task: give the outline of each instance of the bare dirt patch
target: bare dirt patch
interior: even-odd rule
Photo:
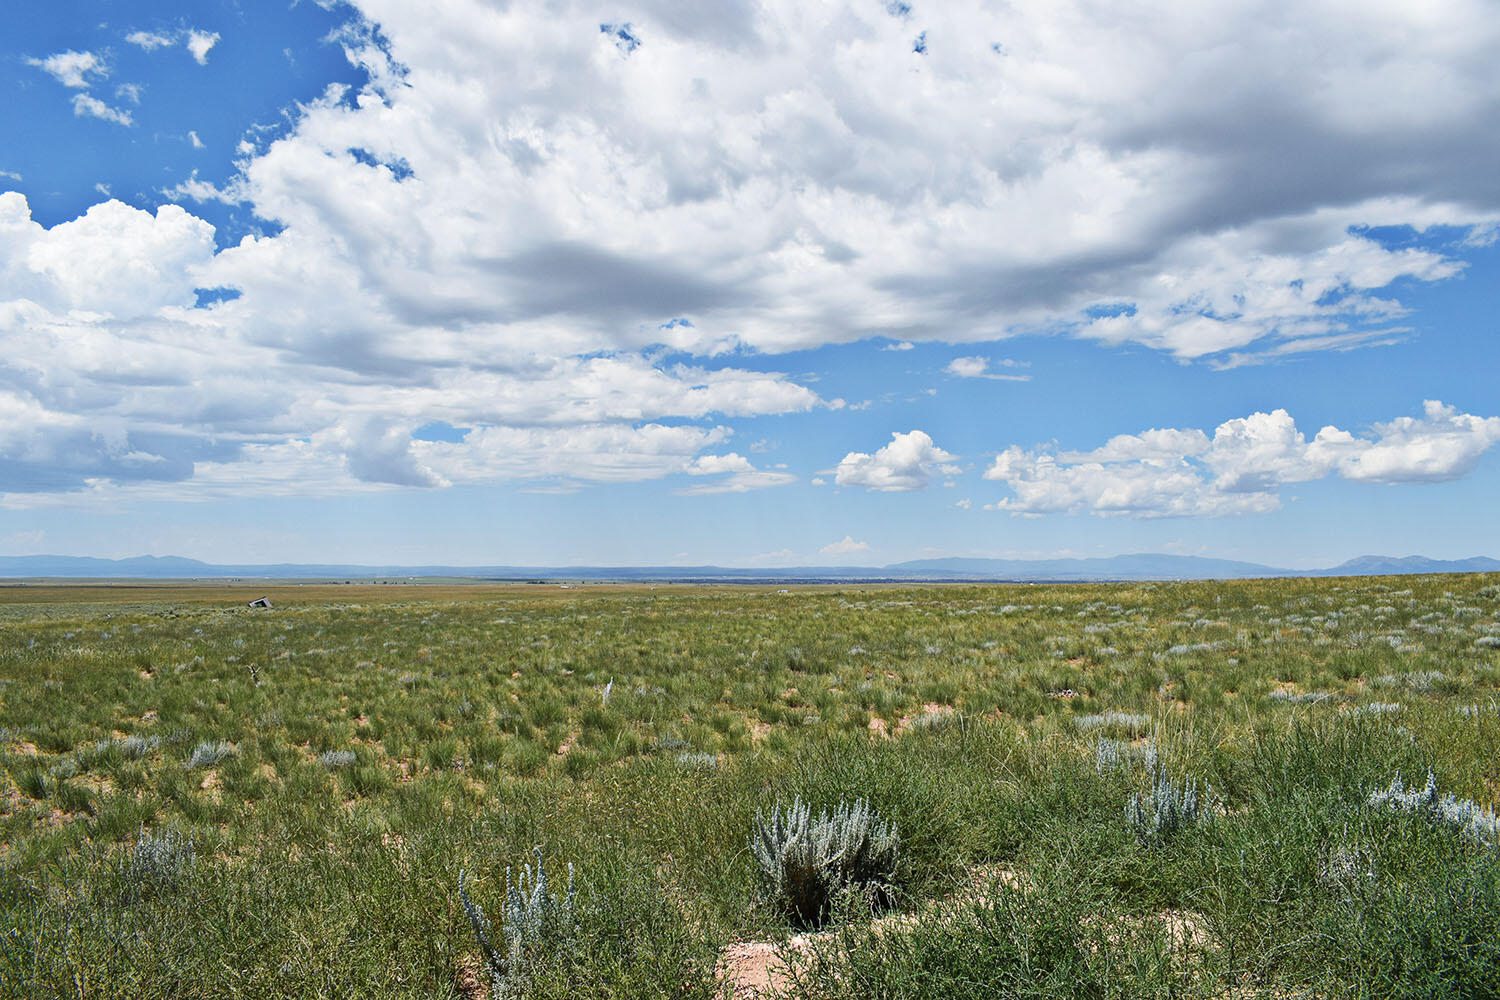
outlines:
[[[782,946],[770,941],[747,941],[731,944],[722,950],[716,971],[717,977],[730,988],[732,1000],[756,1000],[772,991],[784,989],[788,981],[788,971],[781,956]],[[809,935],[796,935],[788,940],[785,947],[800,953],[806,953],[812,944]]]
[[[459,959],[454,971],[453,984],[455,993],[464,1000],[489,1000],[490,993],[483,966],[478,958],[471,956],[464,956]]]

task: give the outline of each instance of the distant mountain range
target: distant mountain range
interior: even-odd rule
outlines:
[[[1484,557],[1450,560],[1409,557],[1362,556],[1327,569],[1293,570],[1231,560],[1149,553],[1098,558],[1031,560],[952,558],[909,561],[882,567],[820,567],[730,568],[714,566],[592,567],[334,565],[321,564],[217,565],[186,558],[145,556],[116,560],[48,555],[0,557],[0,579],[254,579],[352,580],[416,578],[452,578],[482,580],[595,580],[720,582],[919,581],[1072,581],[1222,579],[1274,577],[1366,576],[1407,574],[1500,572],[1500,560]]]

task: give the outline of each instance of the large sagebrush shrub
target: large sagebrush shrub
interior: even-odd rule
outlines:
[[[1375,791],[1368,800],[1371,806],[1384,806],[1396,811],[1425,816],[1435,823],[1452,829],[1482,845],[1500,844],[1500,818],[1493,812],[1468,799],[1460,799],[1450,794],[1439,795],[1436,778],[1429,768],[1425,785],[1421,791],[1406,788],[1399,774],[1392,781],[1388,789]]]
[[[900,856],[900,838],[895,827],[879,817],[863,798],[851,804],[841,801],[833,811],[823,810],[814,818],[810,807],[798,797],[784,810],[778,802],[767,818],[757,811],[750,841],[751,850],[759,868],[766,898],[785,912],[790,920],[801,927],[822,924],[840,899],[861,893],[872,906],[888,905],[894,894]]]

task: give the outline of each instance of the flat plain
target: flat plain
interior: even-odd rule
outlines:
[[[0,995],[20,997],[475,997],[507,990],[540,997],[1500,996],[1500,854],[1494,810],[1500,794],[1500,585],[1492,575],[1138,584],[818,587],[125,585],[0,587]],[[900,875],[877,908],[849,897],[810,929],[769,896],[748,840],[756,819],[797,798],[820,810],[863,800],[898,832]],[[501,926],[508,877],[541,858],[559,895],[572,867],[577,893],[568,925],[527,945],[525,976],[493,983],[458,885]],[[1191,787],[1197,799],[1186,815],[1163,822],[1162,797]],[[745,953],[766,954],[771,971],[736,966]]]

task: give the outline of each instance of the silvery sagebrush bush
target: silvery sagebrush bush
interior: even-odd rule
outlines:
[[[797,925],[810,926],[823,922],[840,896],[864,891],[872,905],[888,903],[893,895],[901,844],[896,828],[879,817],[864,798],[851,803],[841,801],[833,811],[822,810],[814,819],[810,806],[797,797],[785,810],[777,803],[767,818],[757,810],[750,840],[751,850],[760,870],[767,898],[777,904]]]
[[[1378,877],[1375,860],[1366,848],[1356,845],[1341,844],[1326,849],[1320,854],[1317,872],[1317,881],[1323,886],[1346,898],[1352,897],[1361,883],[1373,883]]]
[[[150,896],[162,896],[180,888],[191,876],[195,860],[195,842],[173,830],[156,833],[147,833],[142,829],[135,844],[126,853],[121,870],[122,894],[126,902],[132,903]]]
[[[1122,740],[1111,739],[1100,734],[1095,751],[1096,771],[1101,774],[1122,767],[1140,763],[1148,770],[1154,771],[1158,763],[1158,755],[1155,737],[1149,738],[1144,744],[1137,746]]]
[[[1271,700],[1296,704],[1317,704],[1331,700],[1334,696],[1328,692],[1316,691],[1297,693],[1282,689],[1270,691],[1269,697]]]
[[[194,749],[187,763],[188,768],[197,768],[216,764],[234,753],[234,746],[222,741],[205,740],[199,743]]]
[[[1132,731],[1139,731],[1149,726],[1151,722],[1150,717],[1142,714],[1112,710],[1102,713],[1078,716],[1073,720],[1079,729],[1088,730],[1103,728],[1114,728]]]
[[[138,735],[129,735],[120,740],[118,744],[122,755],[128,760],[138,760],[155,750],[160,745],[161,739],[155,736],[146,737]]]
[[[544,948],[564,944],[576,936],[574,872],[572,864],[568,865],[568,886],[561,896],[551,893],[540,848],[535,849],[535,870],[528,864],[513,884],[511,867],[507,866],[505,900],[502,912],[499,945],[495,943],[493,927],[483,911],[468,895],[464,871],[459,874],[460,900],[480,945],[491,977],[493,994],[496,999],[520,997]]]
[[[1151,790],[1143,796],[1140,792],[1133,793],[1125,808],[1125,818],[1142,843],[1155,842],[1210,820],[1217,808],[1211,786],[1205,781],[1200,795],[1197,779],[1191,777],[1175,780],[1160,766],[1153,769]]]
[[[1500,816],[1468,799],[1459,799],[1451,794],[1439,795],[1434,773],[1429,769],[1426,783],[1422,790],[1407,790],[1399,773],[1394,777],[1389,787],[1372,793],[1368,803],[1373,806],[1385,806],[1399,811],[1420,814],[1449,827],[1481,844],[1488,845],[1500,845]]]

